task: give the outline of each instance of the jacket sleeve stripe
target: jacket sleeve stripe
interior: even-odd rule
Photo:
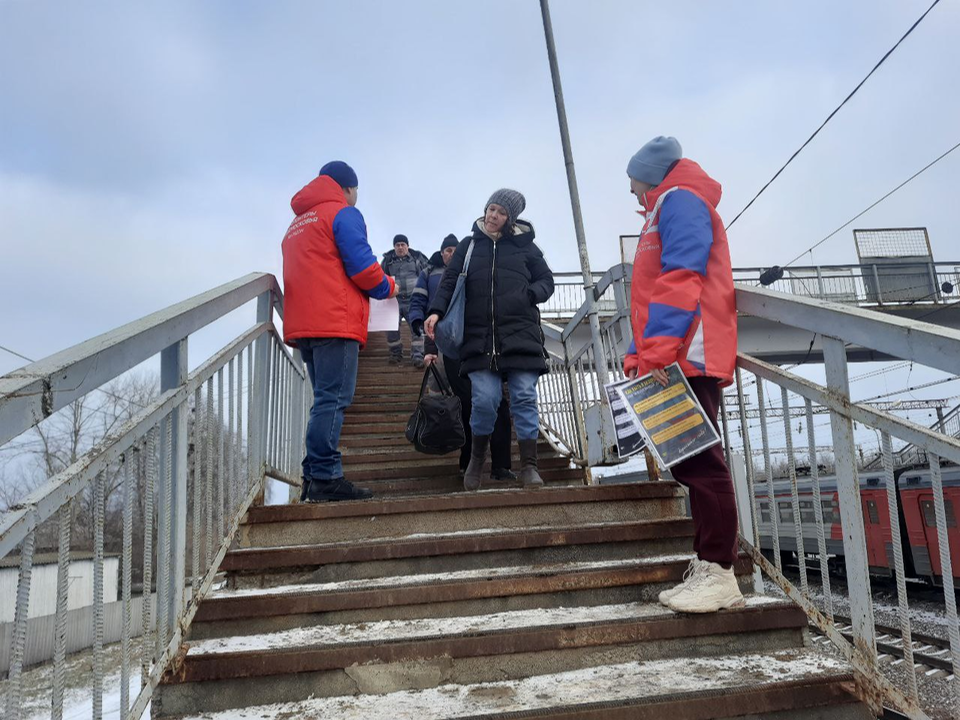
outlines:
[[[338,212],[333,223],[334,238],[346,272],[355,285],[372,297],[379,299],[387,298],[391,290],[392,283],[384,274],[373,253],[367,240],[365,223],[361,214],[356,208],[348,206]]]
[[[695,315],[695,311],[689,311],[660,303],[651,302],[649,306],[649,312],[643,338],[664,337],[683,338],[689,329]]]
[[[676,270],[691,270],[705,277],[713,239],[713,231],[710,213],[705,203],[691,192],[681,189],[669,194],[665,199],[660,212],[659,226],[662,244],[661,261],[661,268],[664,273]]]

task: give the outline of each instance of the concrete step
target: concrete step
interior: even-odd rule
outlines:
[[[228,574],[229,587],[236,589],[268,587],[487,568],[629,559],[647,555],[676,554],[689,550],[693,534],[692,522],[686,519],[661,520],[510,529],[492,528],[431,534],[413,534],[397,538],[383,538],[277,548],[240,548],[228,552],[221,567]]]
[[[401,457],[399,452],[393,458],[386,454],[372,458],[366,455],[350,455],[343,458],[344,468],[349,467],[348,477],[352,480],[361,481],[367,479],[381,480],[411,477],[423,478],[434,475],[448,475],[452,467],[455,476],[458,467],[460,451],[458,450],[445,455],[431,455],[415,453]],[[551,456],[539,457],[537,466],[541,472],[554,469],[566,469],[570,467],[570,459],[552,452]],[[519,464],[519,455],[515,454],[513,458],[514,463]],[[375,477],[367,473],[376,473]]]
[[[240,528],[239,545],[246,548],[286,547],[336,542],[369,541],[378,538],[400,539],[411,535],[477,531],[494,528],[532,530],[538,527],[570,527],[604,523],[683,518],[685,511],[684,496],[677,483],[660,482],[630,485],[590,486],[566,488],[545,488],[533,491],[511,490],[486,490],[409,498],[376,498],[364,501],[251,507]]]
[[[415,461],[438,456],[432,456],[416,451],[413,445],[404,439],[403,443],[396,443],[383,447],[379,447],[374,443],[363,445],[352,444],[341,449],[345,463],[347,458],[364,457],[364,462],[374,462]],[[560,456],[546,440],[539,440],[538,445],[538,457],[543,458],[559,457]],[[511,457],[519,462],[519,448],[514,440],[511,447],[512,452]],[[448,454],[448,456],[457,457],[459,452],[455,451]]]
[[[621,560],[543,564],[373,578],[326,583],[298,584],[274,587],[215,591],[201,604],[193,622],[196,637],[221,637],[264,633],[314,625],[457,616],[539,608],[575,607],[634,602],[655,602],[659,592],[680,582],[692,556],[686,553]],[[745,555],[734,566],[744,589],[749,589],[751,566]]]
[[[230,709],[255,703],[301,701],[310,698],[402,691],[423,687],[424,669],[433,670],[431,685],[468,685],[505,680],[523,681],[535,674],[569,672],[604,665],[694,656],[771,653],[788,646],[801,652],[806,616],[792,603],[754,596],[743,609],[698,616],[680,616],[657,604],[631,603],[617,605],[500,612],[488,615],[319,626],[247,636],[189,642],[162,692],[162,714]]]

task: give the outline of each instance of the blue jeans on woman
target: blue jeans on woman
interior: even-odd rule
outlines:
[[[502,380],[506,377],[510,400],[510,408],[518,441],[536,439],[539,433],[539,420],[537,402],[537,383],[539,376],[538,371],[507,371],[503,373],[486,370],[481,370],[469,373],[472,386],[472,412],[470,420],[471,430],[474,436],[488,436],[493,433],[502,396]]]
[[[344,411],[352,402],[355,391],[358,365],[359,341],[340,338],[305,338],[297,341],[313,387],[314,402],[310,412],[305,441],[306,455],[302,462],[303,476],[309,479],[329,480],[343,477],[341,454],[338,449]]]

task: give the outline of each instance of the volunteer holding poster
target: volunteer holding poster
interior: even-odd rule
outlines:
[[[634,260],[631,295],[631,320],[635,341],[624,360],[626,372],[633,377],[649,374],[665,388],[671,384],[666,368],[677,363],[704,412],[716,431],[723,387],[732,382],[736,358],[737,318],[730,257],[723,223],[716,210],[721,196],[721,185],[707,175],[697,163],[683,158],[680,143],[674,138],[660,136],[647,143],[630,159],[627,169],[631,190],[644,210],[645,222]],[[674,478],[688,488],[695,531],[694,548],[696,554],[682,584],[660,594],[660,602],[678,612],[706,613],[744,604],[733,569],[737,556],[738,520],[732,479],[719,443],[670,467]]]

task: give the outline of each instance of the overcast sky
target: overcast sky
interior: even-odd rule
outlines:
[[[579,269],[539,7],[536,0],[295,2],[80,3],[0,0],[0,282],[12,307],[0,315],[0,343],[36,359],[251,271],[281,272],[280,240],[292,216],[288,200],[330,159],[344,159],[357,169],[361,203],[375,252],[387,251],[394,233],[405,233],[415,248],[431,253],[447,233],[466,234],[493,189],[504,185],[522,190],[540,244],[555,272]],[[592,266],[600,271],[619,261],[618,236],[640,230],[624,169],[631,154],[656,134],[673,135],[725,188],[719,211],[728,222],[924,10],[928,0],[782,3],[645,2],[553,0],[552,11]],[[960,97],[955,89],[960,58],[960,3],[943,2],[729,233],[735,266],[783,264],[960,140]],[[959,260],[958,152],[859,221],[857,227],[927,226],[938,260]],[[253,320],[250,312],[198,337],[190,349],[193,366]],[[821,263],[855,261],[852,233],[847,229],[805,259]],[[0,373],[24,364],[0,351]]]

